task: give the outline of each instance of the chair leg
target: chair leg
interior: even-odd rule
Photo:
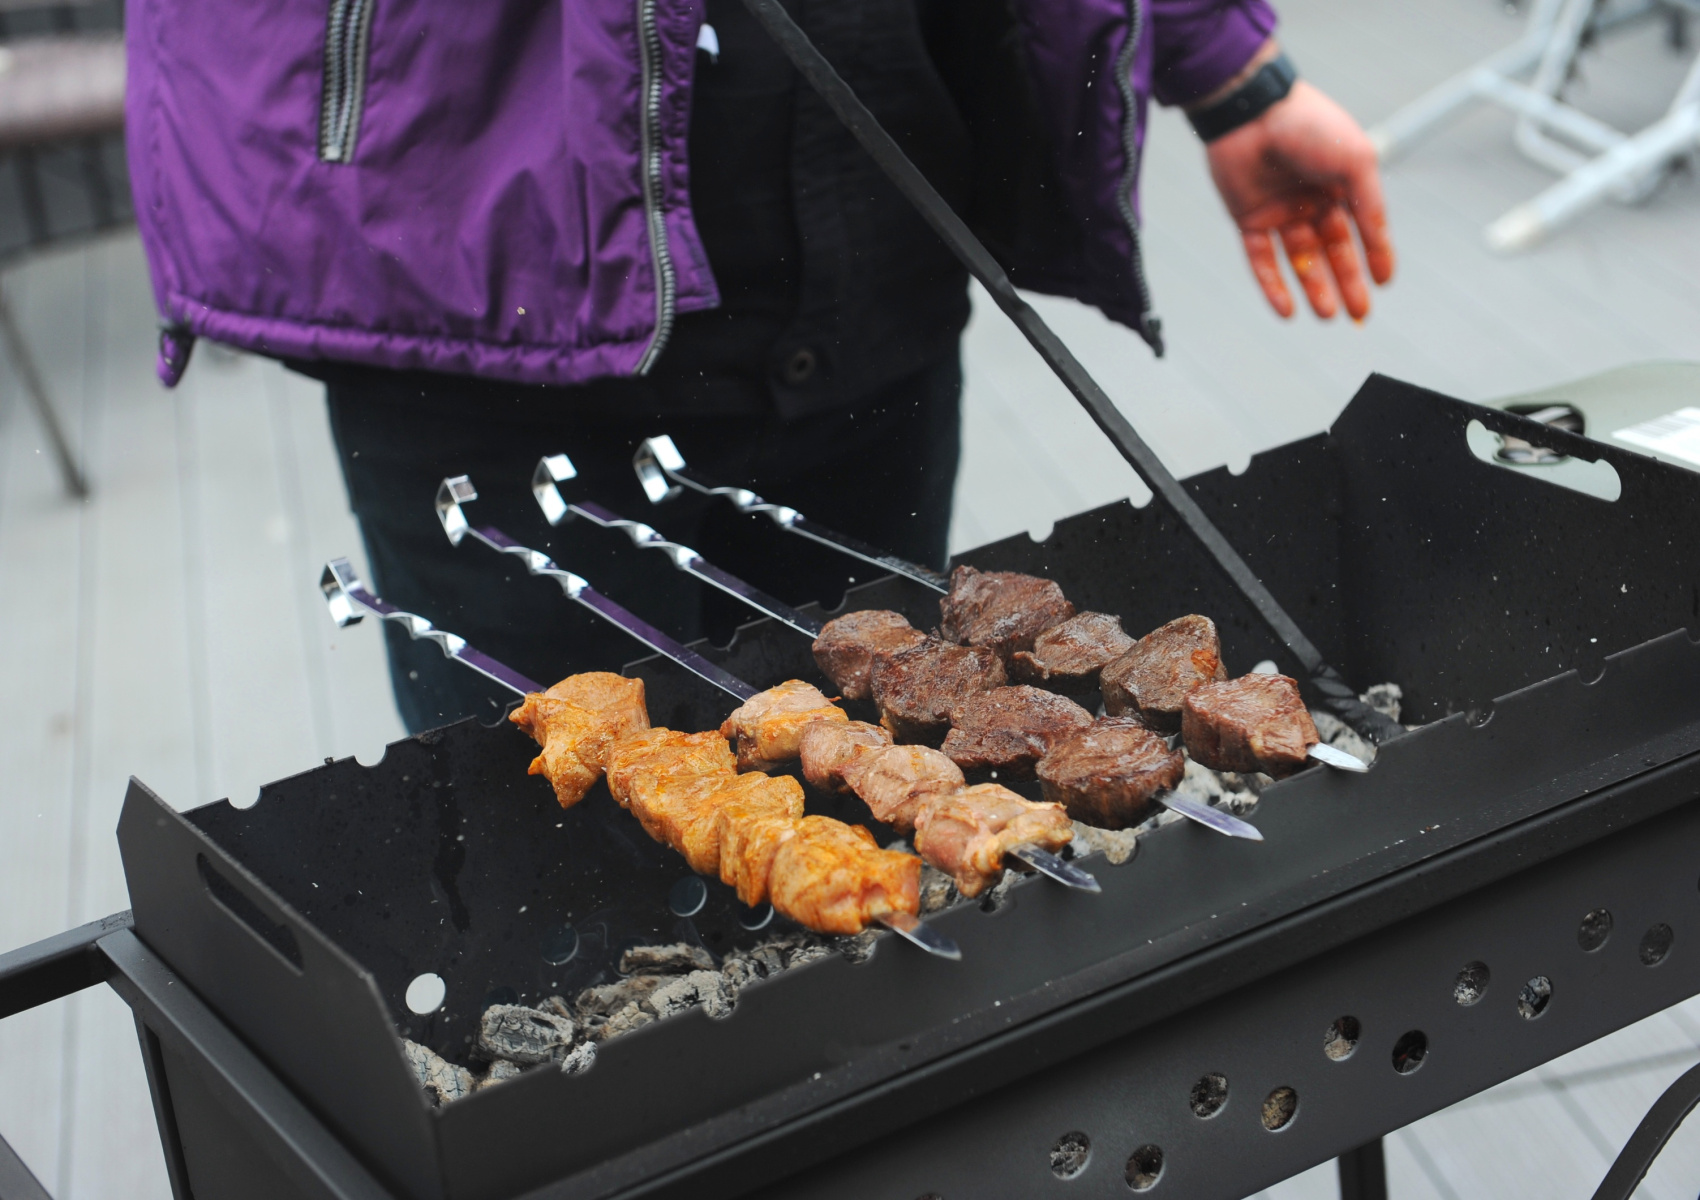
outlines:
[[[1383,1143],[1379,1138],[1342,1155],[1337,1159],[1341,1200],[1388,1200]]]
[[[67,491],[78,500],[86,497],[89,491],[86,479],[79,467],[16,322],[9,303],[0,289],[0,337],[15,371],[46,429]]]

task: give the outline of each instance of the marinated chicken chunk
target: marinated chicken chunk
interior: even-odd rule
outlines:
[[[941,619],[940,632],[945,639],[964,644],[988,647],[1006,659],[1018,651],[1031,650],[1038,635],[1073,616],[1075,610],[1055,582],[1014,572],[981,572],[964,564],[952,572],[949,592],[940,602]]]
[[[1184,755],[1169,748],[1165,738],[1151,731],[1136,718],[1106,717],[1056,743],[1036,767],[1045,800],[1063,805],[1071,817],[1085,824],[1108,829],[1126,829],[1148,820],[1155,808],[1154,795],[1178,785],[1185,773]]]
[[[648,729],[650,724],[645,701],[645,687],[642,679],[626,677],[608,672],[587,672],[569,676],[548,689],[544,695],[550,698],[564,700],[600,714],[612,723],[617,738]]]
[[[1011,660],[1011,675],[1018,680],[1067,692],[1088,691],[1098,686],[1101,669],[1136,644],[1124,631],[1119,617],[1106,613],[1083,612],[1037,635],[1031,650],[1016,651]]]
[[[966,783],[961,769],[940,751],[917,745],[895,745],[859,752],[842,770],[842,778],[852,791],[865,802],[875,819],[905,832],[913,828],[918,808],[928,799],[960,789]]]
[[[878,656],[910,648],[925,640],[925,634],[913,628],[902,614],[887,610],[866,610],[846,614],[827,623],[813,645],[814,659],[846,700],[865,700],[871,697],[871,670]]]
[[[723,737],[736,739],[738,770],[755,770],[797,758],[802,731],[814,722],[848,722],[848,715],[830,702],[815,686],[798,680],[791,680],[761,692],[747,700],[726,719],[720,730]]]
[[[1189,692],[1203,684],[1226,679],[1218,633],[1211,619],[1195,614],[1177,618],[1141,638],[1136,644],[1101,670],[1101,684],[1106,713],[1114,716],[1137,715],[1151,728],[1170,733],[1181,729],[1181,711]]]
[[[718,815],[729,806],[736,805],[740,813],[778,815],[800,818],[804,811],[803,787],[793,776],[769,776],[760,772],[748,772],[726,778],[716,787],[698,789],[690,784],[681,790],[682,798],[678,803],[660,799],[657,807],[665,810],[654,814],[663,834],[659,837],[635,802],[632,809],[654,837],[682,853],[693,871],[717,877],[721,870],[721,826]],[[665,791],[651,795],[665,798]]]
[[[1032,803],[999,784],[982,784],[929,800],[917,813],[915,844],[918,852],[931,864],[951,875],[963,896],[973,897],[1002,877],[1005,853],[1015,846],[1030,844],[1054,853],[1073,839],[1072,821],[1062,806],[1051,803]]]
[[[620,737],[649,727],[642,681],[602,672],[570,676],[545,692],[529,694],[509,718],[543,747],[541,753],[530,763],[529,773],[549,778],[561,807],[570,807],[580,801],[604,771],[610,745]]]
[[[638,791],[703,776],[734,774],[736,764],[725,738],[715,731],[691,734],[660,728],[652,728],[616,741],[609,751],[606,772],[610,791],[617,802],[627,808]]]
[[[774,803],[773,797],[760,793],[732,800],[722,805],[716,815],[719,838],[719,871],[721,880],[735,889],[743,904],[754,906],[766,900],[773,859],[782,843],[795,834],[802,813],[800,803],[795,812]]]
[[[1002,778],[1031,779],[1035,765],[1055,743],[1092,723],[1092,715],[1075,702],[1058,694],[1026,685],[999,688],[970,698],[951,712],[952,728],[943,741],[941,751],[964,771],[996,770]]]
[[[1187,750],[1198,763],[1215,770],[1239,772],[1261,771],[1279,779],[1306,764],[1308,748],[1321,740],[1294,678],[1276,674],[1249,674],[1230,681],[1210,683],[1196,689],[1186,698],[1182,731]]]
[[[846,935],[857,934],[882,915],[900,913],[912,916],[918,914],[921,860],[913,855],[880,849],[867,829],[819,816],[801,817],[792,836],[781,843],[774,856],[769,881],[769,899],[778,912],[818,932]]]
[[[847,792],[851,789],[842,776],[845,767],[862,752],[892,745],[891,735],[879,726],[860,721],[830,722],[822,721],[805,726],[800,739],[799,752],[804,777],[810,785],[828,792]]]
[[[1002,661],[992,649],[957,645],[930,637],[910,649],[879,657],[872,670],[872,695],[881,713],[881,723],[898,742],[935,744],[947,733],[951,711],[970,697],[1004,685],[1007,678]]]

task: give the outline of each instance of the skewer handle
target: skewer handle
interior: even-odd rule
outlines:
[[[658,550],[667,556],[676,568],[705,582],[812,638],[818,637],[823,624],[707,561],[694,549],[669,540],[646,523],[629,520],[594,502],[566,502],[557,485],[576,476],[576,470],[565,453],[542,458],[533,474],[532,491],[551,526],[573,516],[582,517],[602,527],[622,530],[638,548]]]
[[[942,574],[885,552],[865,542],[820,525],[791,508],[766,502],[761,496],[745,488],[719,485],[688,466],[668,434],[644,440],[634,455],[633,466],[650,502],[659,504],[680,494],[685,487],[704,495],[724,497],[742,512],[767,515],[777,526],[886,571],[901,575],[941,593],[948,592],[948,582]]]
[[[876,918],[879,923],[932,955],[954,961],[960,961],[962,956],[961,950],[954,940],[942,934],[916,917],[903,913],[891,913]]]
[[[359,623],[368,613],[401,625],[412,639],[434,641],[445,655],[520,695],[544,690],[543,686],[469,645],[464,638],[436,628],[424,618],[397,608],[373,594],[359,578],[347,558],[338,558],[327,563],[321,575],[320,586],[332,618],[340,628]]]
[[[1173,811],[1214,831],[1232,837],[1262,842],[1263,836],[1256,827],[1226,812],[1170,791],[1156,797],[1157,801]]]
[[[555,579],[567,597],[592,610],[656,652],[669,659],[741,701],[756,695],[754,688],[652,626],[594,588],[585,579],[562,568],[544,554],[516,542],[494,526],[472,527],[461,506],[477,498],[477,493],[468,476],[446,478],[440,486],[436,504],[441,523],[451,543],[458,546],[467,535],[497,551],[520,558],[531,575]]]

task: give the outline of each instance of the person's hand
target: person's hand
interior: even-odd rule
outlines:
[[[1364,262],[1376,284],[1386,284],[1394,273],[1395,255],[1389,238],[1375,150],[1357,122],[1334,101],[1301,79],[1295,82],[1289,94],[1256,119],[1207,144],[1211,175],[1241,235],[1250,265],[1269,303],[1285,319],[1296,309],[1278,265],[1274,241],[1278,236],[1314,312],[1323,320],[1334,317],[1339,299],[1353,320],[1363,320],[1371,306],[1363,269]],[[1351,232],[1354,223],[1362,242],[1362,261]]]

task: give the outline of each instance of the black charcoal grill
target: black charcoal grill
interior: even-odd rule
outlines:
[[[830,958],[748,988],[725,1021],[692,1011],[607,1043],[588,1073],[537,1072],[433,1111],[402,1060],[394,1029],[451,1053],[487,999],[571,993],[628,943],[687,938],[719,951],[763,936],[720,885],[688,920],[668,908],[684,867],[598,792],[566,814],[524,766],[532,749],[516,731],[469,721],[395,744],[375,768],[344,760],[271,785],[247,811],[221,802],[178,815],[137,782],[118,830],[135,913],[0,960],[0,1014],[106,978],[135,1007],[178,1196],[595,1197],[777,1195],[878,1198],[1116,1195],[1154,1177],[1157,1194],[1238,1198],[1700,991],[1695,857],[1700,839],[1700,650],[1683,630],[1696,620],[1698,476],[1553,430],[1537,440],[1616,468],[1623,496],[1610,504],[1472,456],[1465,424],[1528,433],[1523,420],[1375,378],[1328,433],[1257,456],[1243,476],[1211,471],[1186,486],[1349,678],[1399,680],[1418,731],[1387,744],[1367,776],[1312,770],[1268,788],[1251,816],[1268,841],[1247,845],[1183,823],[1156,830],[1128,866],[1085,860],[1105,887],[1097,897],[1027,881],[991,913],[969,903],[929,919],[963,946],[962,963],[939,962],[889,938],[861,965]],[[1161,503],[1110,506],[1059,522],[1044,543],[1018,536],[962,556],[976,565],[1051,575],[1077,602],[1146,629],[1182,610],[1214,613],[1232,666],[1283,653]],[[806,638],[763,620],[711,657],[760,687],[812,671]],[[696,729],[720,720],[731,702],[696,677],[657,659],[641,662],[656,722]],[[847,604],[927,611],[936,594],[894,577],[853,592]],[[448,980],[445,1012],[418,1019],[401,1002],[409,980],[428,970]],[[1208,1120],[1193,1114],[1194,1084],[1223,1078],[1227,1100]],[[1613,933],[1591,953],[1577,939],[1586,914],[1609,911]],[[1454,998],[1461,976],[1483,991],[1469,1006]]]

